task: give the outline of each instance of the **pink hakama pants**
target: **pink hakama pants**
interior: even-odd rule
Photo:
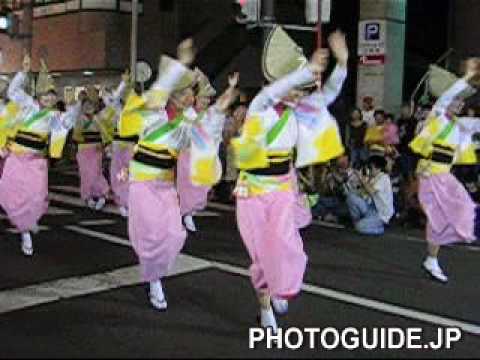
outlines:
[[[104,197],[108,194],[109,188],[108,183],[103,174],[102,162],[103,158],[102,147],[87,147],[89,148],[79,149],[76,157],[78,162],[80,177],[80,186],[81,198],[85,201],[96,198]]]
[[[129,236],[140,262],[142,277],[142,281],[149,282],[159,280],[167,275],[184,245],[187,235],[182,223],[177,194],[173,184],[156,181],[148,182],[131,182],[129,192]]]
[[[261,196],[248,198],[237,198],[237,219],[240,232],[253,264],[250,269],[252,284],[257,291],[264,291],[275,297],[288,299],[294,297],[300,292],[307,263],[307,258],[303,248],[303,243],[295,220],[296,206],[296,196],[294,192],[276,192]]]
[[[177,162],[177,189],[180,202],[181,216],[190,215],[196,211],[200,211],[206,208],[208,201],[208,194],[211,188],[203,186],[197,186],[192,183],[190,177],[190,151],[182,151],[179,155]]]
[[[10,154],[5,161],[3,175],[0,180],[0,205],[5,211],[8,216],[11,223],[21,232],[32,231],[36,226],[38,222],[48,209],[48,164],[46,159],[40,156],[31,154],[23,155]]]
[[[312,214],[310,207],[307,207],[308,202],[305,194],[301,193],[299,188],[297,175],[296,175],[294,169],[292,172],[293,189],[294,188],[296,192],[295,213],[295,222],[298,228],[301,229],[308,227],[311,223],[313,219]]]
[[[426,232],[427,234],[427,241],[435,245],[446,245],[456,243],[465,242],[469,243],[475,241],[476,237],[475,225],[478,221],[476,218],[477,207],[461,183],[451,174],[447,173],[428,177],[420,178],[418,195],[420,203],[426,215],[428,220]]]
[[[119,180],[119,176],[122,170],[129,167],[129,163],[133,157],[133,146],[124,147],[114,143],[111,163],[110,176],[110,180],[115,203],[119,207],[128,207],[129,185],[128,181],[123,181]]]

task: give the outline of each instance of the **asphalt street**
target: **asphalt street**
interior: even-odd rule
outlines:
[[[284,328],[331,327],[341,329],[352,327],[373,329],[378,327],[423,328],[425,340],[433,340],[438,328],[457,327],[463,331],[463,338],[451,350],[363,350],[351,351],[341,348],[331,351],[303,347],[298,350],[270,350],[261,344],[250,351],[248,338],[249,328],[256,326],[257,305],[248,277],[249,259],[241,241],[236,225],[234,207],[214,202],[196,218],[199,231],[189,235],[185,248],[165,286],[170,308],[162,314],[149,307],[145,285],[140,282],[136,259],[128,240],[127,223],[110,204],[103,212],[94,212],[86,208],[79,198],[77,177],[74,169],[64,169],[50,173],[51,200],[49,214],[41,221],[41,232],[34,236],[36,255],[31,259],[22,257],[19,247],[19,235],[13,232],[6,218],[1,218],[0,265],[0,358],[41,357],[117,357],[121,358],[184,357],[227,357],[244,358],[265,357],[288,358],[292,357],[433,358],[461,357],[477,359],[480,355],[480,272],[479,266],[480,250],[479,245],[450,247],[444,251],[441,260],[452,281],[446,286],[430,281],[421,268],[425,247],[421,232],[394,227],[380,238],[359,236],[348,229],[329,228],[317,222],[302,233],[309,260],[303,294],[291,304],[291,311],[279,324]]]

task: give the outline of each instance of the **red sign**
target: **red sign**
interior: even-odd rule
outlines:
[[[360,56],[359,61],[360,65],[371,66],[375,66],[384,65],[386,61],[386,59],[385,55],[368,55],[364,56]]]

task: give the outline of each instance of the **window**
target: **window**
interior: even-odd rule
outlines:
[[[116,11],[130,13],[132,10],[131,0],[53,0],[35,0],[34,18],[62,14],[75,11],[86,10],[111,11]],[[143,0],[139,0],[139,12],[143,14]]]

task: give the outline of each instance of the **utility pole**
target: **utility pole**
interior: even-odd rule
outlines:
[[[20,34],[15,34],[24,40],[24,47],[26,54],[28,54],[30,58],[32,58],[33,38],[33,18],[34,13],[33,8],[34,8],[33,4],[34,0],[23,0],[23,20],[20,27]]]
[[[133,83],[137,82],[136,81],[136,68],[137,60],[138,38],[138,26],[139,4],[139,0],[132,0],[132,17],[131,40],[131,54],[130,65],[131,69],[130,71]]]
[[[262,8],[261,14],[264,16],[260,18],[260,21],[264,23],[274,23],[275,21],[275,0],[264,0],[261,2]],[[264,31],[264,40],[265,42],[270,32],[270,28],[266,28]]]
[[[317,48],[321,48],[322,46],[322,4],[322,0],[318,0],[318,14],[317,33]]]

